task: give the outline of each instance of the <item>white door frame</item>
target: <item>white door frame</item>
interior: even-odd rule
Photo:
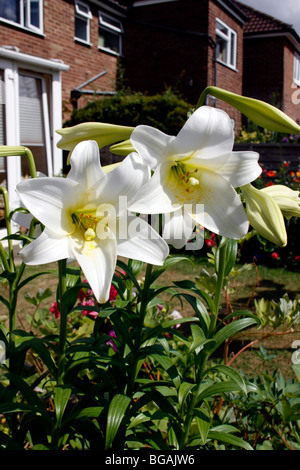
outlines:
[[[62,151],[56,147],[59,137],[55,130],[62,127],[62,96],[61,71],[67,71],[70,67],[59,61],[46,59],[24,54],[18,51],[4,47],[0,47],[0,69],[4,70],[5,115],[6,125],[6,144],[14,146],[20,145],[19,104],[19,72],[24,73],[47,74],[51,76],[51,87],[49,101],[48,99],[45,81],[42,77],[42,96],[44,115],[44,125],[53,132],[51,136],[49,132],[46,140],[46,150],[49,176],[61,174],[63,164],[62,157]],[[15,199],[15,187],[21,179],[21,161],[19,156],[7,158],[7,188],[10,199]],[[4,229],[0,230],[0,239],[6,234]],[[50,104],[50,119],[49,121],[48,104],[48,100]]]

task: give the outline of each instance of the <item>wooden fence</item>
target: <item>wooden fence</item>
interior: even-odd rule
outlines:
[[[289,162],[289,166],[290,170],[296,171],[300,169],[300,144],[272,143],[236,143],[234,146],[234,151],[243,151],[250,150],[259,153],[260,157],[259,162],[262,166],[268,170],[278,170],[284,162]]]

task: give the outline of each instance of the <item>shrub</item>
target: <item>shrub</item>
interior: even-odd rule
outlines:
[[[83,122],[102,122],[133,127],[142,124],[153,126],[169,134],[176,135],[179,131],[187,119],[187,115],[192,106],[186,102],[170,90],[167,90],[163,93],[150,96],[135,92],[129,94],[121,92],[111,97],[97,99],[81,109],[75,110],[72,114],[70,120],[65,123],[65,127],[73,126]]]

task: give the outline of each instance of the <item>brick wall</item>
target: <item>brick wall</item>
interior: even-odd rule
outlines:
[[[217,62],[216,82],[217,86],[224,89],[238,94],[242,94],[243,82],[243,25],[219,7],[214,1],[209,1],[209,33],[216,41],[216,17],[223,21],[226,25],[237,33],[237,47],[236,68],[235,70],[220,62]],[[241,126],[241,114],[235,108],[220,100],[217,100],[217,107],[222,109],[228,113],[230,117],[234,120],[236,132],[238,132]],[[208,86],[215,84],[215,72],[213,66],[211,65],[208,70]],[[208,63],[213,65],[214,57],[214,50],[210,49],[209,52]]]
[[[300,124],[300,87],[296,85],[293,80],[294,58],[294,49],[290,42],[286,41],[284,47],[284,76],[283,85],[284,83],[283,92],[283,111],[289,115],[293,119]]]
[[[244,85],[243,89],[244,95],[266,101],[272,104],[278,103],[282,106],[283,72],[283,48],[284,38],[280,37],[272,37],[268,38],[246,38],[244,45]]]
[[[150,94],[163,91],[166,87],[171,87],[179,91],[184,98],[193,105],[196,104],[202,91],[209,85],[215,84],[214,79],[215,73],[215,48],[208,35],[215,41],[216,37],[216,20],[217,16],[238,33],[238,45],[237,70],[233,70],[219,63],[217,67],[217,85],[237,93],[242,93],[243,27],[232,17],[225,12],[212,0],[185,0],[170,3],[150,5],[133,9],[125,25],[123,67],[124,65],[126,83],[136,90],[146,92]],[[236,128],[240,128],[241,118],[240,113],[230,106],[222,102],[218,102],[218,107],[226,110],[235,121]],[[192,35],[192,31],[199,34]]]
[[[244,47],[244,95],[263,100],[279,107],[293,119],[297,121],[300,120],[300,89],[293,84],[294,48],[290,42],[284,36],[278,37],[246,39]],[[295,100],[293,104],[293,92]]]
[[[208,41],[206,36],[200,36],[207,33],[207,6],[208,0],[185,0],[176,2],[157,4],[134,8],[130,13],[125,24],[123,65],[125,72],[126,84],[136,91],[142,91],[151,94],[161,92],[170,87],[179,91],[186,100],[193,104],[197,103],[201,91],[205,88],[207,80],[207,59]],[[201,34],[197,35],[189,34],[193,31]]]
[[[117,56],[98,50],[98,7],[91,6],[93,17],[91,24],[91,46],[87,46],[74,40],[74,0],[44,0],[44,36],[38,35],[4,23],[0,21],[0,44],[19,47],[20,52],[34,55],[48,59],[59,59],[69,66],[69,72],[62,72],[62,88],[64,108],[64,119],[68,117],[68,111],[72,109],[70,102],[71,91],[76,87],[107,69],[108,73],[86,88],[104,91],[113,91],[115,86],[117,63]],[[87,99],[81,98],[79,104],[83,105]]]

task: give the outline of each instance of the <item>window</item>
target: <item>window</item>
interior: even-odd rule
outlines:
[[[101,13],[99,13],[99,30],[98,47],[107,51],[112,52],[116,54],[121,54],[122,44],[122,38],[123,28],[121,22],[111,17]]]
[[[34,31],[42,33],[43,31],[43,0],[6,0],[4,1],[0,1],[0,18],[5,21],[9,22]]]
[[[293,78],[296,85],[300,86],[300,55],[297,53],[295,53],[294,58],[294,67]]]
[[[19,73],[19,114],[20,136],[20,144],[29,147],[35,157],[36,169],[45,174],[51,173],[48,168],[47,153],[47,144],[50,138],[48,126],[45,126],[45,117],[48,115],[46,89],[44,77],[37,76],[29,74]],[[28,171],[26,158],[21,160],[22,168],[22,176],[28,176]]]
[[[216,24],[216,31],[217,53],[217,59],[228,66],[236,69],[236,60],[237,38],[237,33],[230,28],[224,23],[221,20],[217,19]]]
[[[89,6],[82,2],[77,0],[75,0],[75,39],[81,41],[85,43],[90,44],[90,21],[92,17]]]

